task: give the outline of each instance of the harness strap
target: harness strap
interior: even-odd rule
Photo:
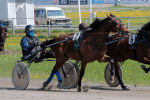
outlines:
[[[80,44],[82,39],[85,34],[84,32],[82,35],[81,33],[81,38],[80,36],[78,40],[74,40],[74,47],[80,58],[81,59],[82,59],[82,55],[80,49]]]
[[[138,60],[137,55],[137,51],[136,53],[137,49],[136,51],[137,45],[137,44],[145,41],[144,36],[143,34],[142,37],[143,35],[143,39],[141,40],[139,40],[140,36],[142,35],[138,34],[137,33],[137,37],[135,41],[135,42],[132,47],[134,48],[131,48],[133,52],[134,56],[135,59]],[[130,46],[132,45],[131,43]]]
[[[135,59],[138,60],[137,55],[137,53],[136,50],[137,52],[136,48],[137,44],[135,42],[134,44],[134,48],[132,49],[134,56]]]
[[[143,38],[144,42],[146,43],[149,48],[150,46],[150,45],[146,39],[145,36],[145,35],[144,33]]]
[[[107,45],[118,41],[122,40],[126,38],[127,38],[129,37],[125,37],[123,38],[115,39],[115,40],[108,42],[104,43],[100,43],[90,42],[85,42],[85,43],[97,45]]]

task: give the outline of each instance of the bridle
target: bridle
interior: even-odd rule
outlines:
[[[117,30],[117,32],[122,34],[123,32],[122,26],[124,25],[122,24],[121,20],[117,18],[118,17],[110,16],[112,17],[111,20],[109,21]],[[119,22],[120,25],[119,25],[119,27],[117,27],[118,24],[117,21]],[[116,20],[118,20],[116,21]],[[112,19],[113,18],[113,19]],[[121,29],[121,30],[120,30]]]

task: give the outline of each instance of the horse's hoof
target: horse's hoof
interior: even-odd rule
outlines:
[[[126,86],[125,86],[121,89],[126,90],[131,90]]]
[[[149,72],[145,69],[147,69],[145,65],[141,65],[141,68],[146,72],[144,73],[148,73]]]
[[[46,81],[44,82],[43,83],[43,88],[47,87],[49,83]]]
[[[86,87],[81,88],[83,87],[79,87],[78,90],[78,92],[86,92],[90,89]]]
[[[110,75],[109,80],[111,83],[114,83],[114,75]]]
[[[82,88],[80,87],[78,87],[78,92],[82,92]]]

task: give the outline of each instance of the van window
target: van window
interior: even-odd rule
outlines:
[[[62,10],[48,10],[47,12],[47,16],[64,16],[64,12],[63,14]]]
[[[46,17],[46,11],[44,10],[37,10],[35,11],[36,17]]]

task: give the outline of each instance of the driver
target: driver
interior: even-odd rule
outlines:
[[[31,54],[37,50],[37,49],[41,49],[40,48],[41,43],[38,38],[34,36],[34,31],[35,29],[33,25],[27,25],[25,28],[25,33],[26,35],[22,38],[20,43],[22,48],[23,57],[24,57],[31,53]],[[60,76],[59,72],[56,72],[56,74],[58,81],[57,87],[60,88],[62,88],[62,80]],[[49,51],[51,50],[46,50],[46,54],[44,54],[49,56],[45,57],[43,58],[47,58],[50,57],[49,58],[53,56],[52,52]]]
[[[22,39],[20,44],[21,44],[23,56],[26,56],[31,53],[34,52],[34,48],[37,46],[40,46],[41,42],[40,43],[39,39],[34,36],[34,30],[35,30],[33,25],[27,25],[25,28],[25,34],[26,34]]]

